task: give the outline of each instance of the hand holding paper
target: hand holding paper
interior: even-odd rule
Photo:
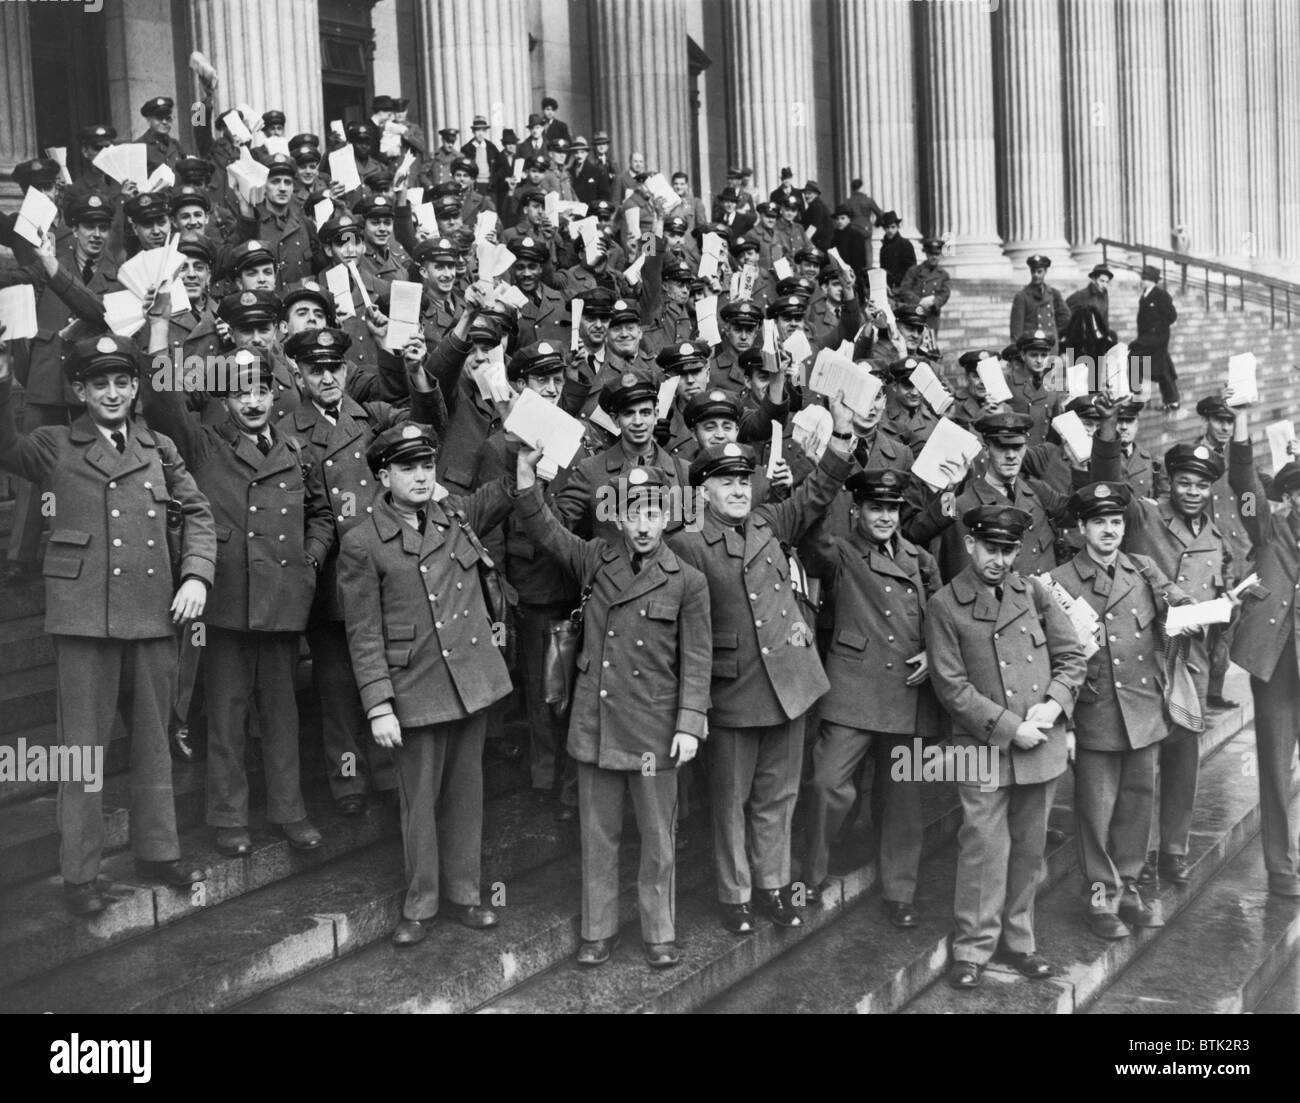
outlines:
[[[911,472],[938,493],[956,484],[965,476],[970,464],[982,449],[981,439],[948,419],[941,418],[913,463]]]

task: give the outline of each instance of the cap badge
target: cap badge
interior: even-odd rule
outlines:
[[[627,372],[622,376],[621,383],[623,387],[630,387],[635,385],[637,381],[637,378],[635,374],[631,372]]]
[[[244,306],[249,306],[257,304],[257,296],[251,291],[246,291],[240,295],[239,301],[239,305]]]
[[[739,445],[733,442],[729,442],[723,446],[722,455],[729,457],[737,457],[743,455]]]
[[[684,356],[692,356],[696,353],[694,347],[688,342],[681,345],[679,349],[679,355]]]
[[[402,428],[401,435],[403,439],[414,439],[422,436],[422,432],[417,425],[409,424]]]
[[[549,343],[543,342],[538,345],[538,353],[542,355],[549,355],[553,354],[553,348]]]
[[[1095,491],[1095,498],[1102,499],[1109,497],[1111,493],[1109,486],[1105,484],[1100,484]]]
[[[524,247],[528,248],[532,248],[534,245],[534,240],[530,237],[526,237],[522,239],[520,244]]]
[[[710,401],[725,401],[727,397],[725,393],[719,390],[711,391],[708,397]]]
[[[260,240],[252,239],[245,243],[245,250],[250,252],[252,251],[263,250],[267,248]]]
[[[628,483],[631,485],[640,485],[646,483],[649,477],[644,468],[637,468],[632,469],[628,476]]]
[[[110,336],[102,336],[96,345],[96,352],[104,354],[115,352],[117,348],[115,341]]]
[[[98,207],[102,205],[102,200],[96,195],[90,195],[87,200],[87,205],[91,207]]]
[[[1200,460],[1207,460],[1210,456],[1209,450],[1203,446],[1198,446],[1193,453],[1194,457]]]
[[[619,299],[614,304],[614,309],[621,311],[627,309],[627,304],[625,300]]]
[[[332,347],[334,344],[334,337],[327,331],[320,331],[316,339],[318,347]]]

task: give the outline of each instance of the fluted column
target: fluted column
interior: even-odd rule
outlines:
[[[922,4],[924,73],[922,113],[925,125],[921,187],[925,231],[950,242],[943,266],[955,275],[1008,276],[1009,268],[998,233],[992,69],[992,34],[988,7],[971,3]]]
[[[1283,263],[1294,270],[1300,263],[1300,172],[1295,171],[1300,162],[1300,7],[1288,0],[1278,0],[1276,50],[1278,69],[1277,95],[1278,105],[1277,152],[1278,182],[1279,252]]]
[[[669,175],[675,170],[690,170],[688,94],[689,75],[687,45],[686,9],[681,0],[592,0],[592,43],[595,79],[595,128],[618,134],[625,149],[645,152],[648,166]]]
[[[1246,31],[1248,52],[1246,130],[1250,189],[1249,220],[1242,251],[1255,267],[1275,267],[1278,257],[1278,226],[1277,69],[1275,52],[1276,24],[1273,0],[1246,0]],[[1294,173],[1300,167],[1292,163],[1287,170]]]
[[[219,75],[218,109],[223,111],[243,102],[259,112],[274,108],[285,111],[287,134],[303,131],[320,132],[324,124],[321,76],[320,35],[317,0],[278,0],[274,5],[257,0],[189,0],[187,11],[191,46],[205,54]]]
[[[777,186],[781,166],[790,166],[800,187],[814,171],[813,111],[814,97],[810,0],[724,0],[726,44],[728,119],[731,159],[755,168],[755,191],[765,194]]]
[[[1217,214],[1213,198],[1212,163],[1213,149],[1210,74],[1210,41],[1208,0],[1182,0],[1169,6],[1168,49],[1170,72],[1171,226],[1184,225],[1190,238],[1190,252],[1205,255],[1215,252]]]
[[[477,114],[485,115],[491,125],[491,139],[498,142],[500,129],[507,126],[526,137],[526,121],[530,110],[531,92],[528,46],[527,6],[515,0],[417,0],[418,61],[420,72],[422,124],[433,145],[437,129],[453,125],[461,131],[461,142],[469,140],[471,119]]]
[[[1215,253],[1226,263],[1239,265],[1247,260],[1243,251],[1250,226],[1250,169],[1245,163],[1246,82],[1245,69],[1245,10],[1240,0],[1211,0],[1211,129],[1215,143],[1212,158],[1213,195],[1218,214]]]
[[[1119,113],[1117,62],[1116,0],[1065,0],[1063,13],[1066,114],[1066,183],[1067,235],[1076,263],[1087,267],[1101,260],[1102,248],[1094,243],[1098,236],[1118,238],[1124,229],[1116,201],[1116,185],[1120,177],[1120,132],[1125,124]]]
[[[1121,116],[1124,122],[1121,152],[1127,241],[1166,248],[1170,240],[1168,85],[1165,32],[1165,8],[1163,0],[1120,0],[1118,14]]]
[[[0,92],[0,175],[9,176],[15,164],[38,155],[37,144],[27,5],[0,2]]]
[[[1031,0],[1002,0],[997,22],[1003,57],[1003,82],[1000,111],[1003,140],[999,155],[1000,176],[1005,190],[1004,250],[1017,265],[1032,254],[1041,253],[1073,268],[1065,235],[1064,153],[1062,127],[1062,83],[1060,77],[1060,22],[1058,4]]]
[[[835,79],[833,96],[838,108],[835,131],[837,153],[840,159],[838,186],[855,177],[863,179],[867,192],[885,209],[896,209],[903,221],[903,232],[910,237],[918,228],[916,102],[913,65],[913,36],[911,7],[892,0],[831,0],[831,32]]]

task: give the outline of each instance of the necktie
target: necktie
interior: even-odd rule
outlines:
[[[88,259],[85,263],[81,271],[82,282],[89,283],[93,276],[94,268],[94,263],[92,259]]]
[[[999,585],[994,587],[994,592],[996,599],[1000,604],[1003,599],[1003,587]]]
[[[416,517],[419,531],[423,533],[425,529],[427,515],[425,509],[416,509]]]
[[[262,455],[267,455],[271,449],[271,441],[268,435],[264,434],[259,434],[256,441],[256,446]]]
[[[1106,568],[1108,576],[1113,580],[1116,574],[1116,565],[1112,563]]]
[[[324,407],[324,413],[332,419],[337,420],[339,416],[339,405],[338,403]]]
[[[111,433],[111,439],[115,447],[119,454],[124,453],[125,447],[125,437],[123,433],[119,431],[115,431]]]
[[[639,574],[640,570],[642,569],[643,557],[640,553],[635,553],[631,559],[631,567],[634,574]]]

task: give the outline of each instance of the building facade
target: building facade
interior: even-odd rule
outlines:
[[[0,3],[0,178],[48,145],[74,146],[78,126],[105,120],[125,139],[144,128],[138,105],[158,94],[177,99],[176,135],[188,151],[198,85],[188,66],[192,50],[205,54],[221,76],[220,104],[284,109],[290,133],[363,117],[375,92],[406,96],[427,135],[448,124],[467,132],[475,113],[524,135],[526,116],[551,94],[575,136],[607,129],[619,165],[636,149],[654,169],[688,171],[701,195],[719,190],[729,164],[752,166],[756,194],[776,187],[780,168],[789,165],[797,183],[816,178],[830,201],[841,199],[856,176],[882,207],[900,211],[908,235],[935,234],[950,240],[947,267],[956,274],[1009,275],[1030,253],[1044,252],[1066,269],[1094,261],[1098,235],[1168,249],[1175,226],[1184,227],[1193,254],[1284,276],[1300,272],[1300,7],[1296,0],[377,0],[34,0]]]

